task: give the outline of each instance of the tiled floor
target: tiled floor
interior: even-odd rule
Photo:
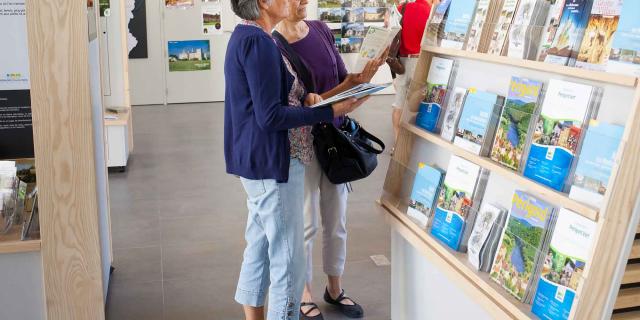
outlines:
[[[167,320],[242,319],[241,307],[234,302],[233,297],[244,245],[243,234],[246,216],[245,195],[238,179],[225,173],[223,155],[223,107],[220,103],[134,107],[134,134],[135,148],[127,173],[110,173],[110,190],[115,271],[112,278],[107,312],[108,320],[129,320],[163,319]],[[380,157],[380,166],[369,179],[355,183],[349,202],[348,225],[349,230],[348,259],[344,279],[346,292],[363,305],[367,319],[386,320],[390,319],[390,267],[377,267],[369,257],[375,254],[390,256],[389,230],[385,223],[382,211],[373,203],[380,193],[389,157],[387,153]],[[392,96],[373,97],[354,115],[367,129],[391,145],[390,105]],[[314,292],[320,300],[324,287],[321,265],[321,247],[317,244],[314,253],[315,286]],[[344,319],[324,303],[319,303],[327,320]]]

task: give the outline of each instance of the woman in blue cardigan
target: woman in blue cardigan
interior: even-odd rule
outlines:
[[[321,100],[319,96],[306,93],[303,85],[286,58],[282,56],[271,35],[274,26],[289,15],[289,2],[298,0],[231,0],[233,10],[243,21],[234,31],[229,42],[225,59],[225,113],[224,144],[227,172],[239,176],[246,192],[249,212],[245,234],[246,246],[235,298],[244,308],[246,320],[264,319],[264,302],[267,288],[270,294],[268,313],[268,319],[298,319],[300,300],[304,284],[305,260],[304,255],[303,214],[304,164],[311,161],[313,153],[309,126],[319,122],[331,122],[333,118],[352,111],[365,101],[354,99],[332,105],[313,108],[305,107]]]

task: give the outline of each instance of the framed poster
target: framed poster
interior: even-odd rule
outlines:
[[[183,71],[194,71],[211,70],[211,63],[210,44],[209,40],[188,40],[186,41],[169,41],[168,46],[169,60],[168,58],[169,70],[170,72]]]

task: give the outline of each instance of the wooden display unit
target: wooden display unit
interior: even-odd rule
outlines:
[[[640,259],[640,240],[635,239],[640,213],[640,203],[638,197],[640,193],[640,161],[636,158],[640,151],[640,89],[638,78],[518,59],[423,45],[415,73],[403,109],[403,118],[395,149],[388,171],[380,203],[388,213],[388,221],[400,234],[474,300],[481,305],[496,319],[538,319],[531,312],[531,305],[521,303],[492,281],[486,273],[478,272],[467,263],[466,254],[454,252],[431,236],[428,231],[418,226],[407,216],[406,212],[413,179],[412,156],[419,145],[425,144],[439,153],[456,155],[474,163],[515,184],[522,189],[558,207],[565,207],[597,222],[597,230],[591,256],[579,287],[570,319],[609,319],[613,309],[640,307],[640,264],[627,264],[628,259]],[[630,107],[620,148],[621,152],[609,184],[602,209],[595,208],[572,199],[565,193],[561,193],[528,179],[488,158],[473,154],[413,124],[420,103],[424,97],[423,93],[431,61],[434,56],[449,58],[462,59],[469,63],[480,63],[503,68],[514,68],[578,82],[590,81],[630,91],[633,99],[627,102]],[[629,319],[639,314],[635,312],[615,313],[615,319]],[[458,77],[466,71],[461,68],[457,71]]]
[[[100,228],[101,200],[106,189],[99,177],[106,177],[106,166],[99,161],[100,148],[104,147],[104,137],[100,137],[103,114],[96,111],[92,102],[91,57],[89,53],[89,21],[96,25],[98,1],[89,1],[95,6],[89,11],[85,1],[26,0],[26,16],[29,58],[31,103],[38,197],[40,233],[41,239],[20,241],[21,226],[14,227],[9,234],[0,236],[0,259],[14,259],[20,255],[36,252],[40,255],[37,259],[24,261],[41,261],[42,264],[32,269],[42,269],[42,292],[36,292],[34,296],[42,296],[44,304],[39,306],[38,301],[21,301],[21,309],[41,308],[44,319],[54,320],[79,319],[104,319],[105,315],[102,249],[101,234],[106,231]],[[4,297],[11,297],[13,293],[2,292]],[[0,290],[10,290],[3,283]],[[34,288],[28,287],[23,290],[33,292]]]

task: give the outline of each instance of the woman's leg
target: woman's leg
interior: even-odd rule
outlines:
[[[311,163],[305,166],[304,209],[304,235],[306,262],[306,281],[301,302],[313,302],[313,298],[311,290],[311,285],[313,277],[313,263],[312,259],[313,253],[313,244],[319,225],[319,203],[320,191],[319,187],[322,174],[322,170],[316,158]],[[314,316],[320,313],[319,309],[309,313],[309,316]],[[301,308],[302,312],[307,312],[311,307],[307,306]]]
[[[267,193],[264,180],[250,180],[242,178],[241,180],[248,197],[247,204],[249,211],[245,233],[245,239],[247,244],[245,250],[239,279],[235,297],[236,301],[244,306],[246,319],[264,320],[264,302],[269,284],[269,273],[268,242],[262,222],[258,214],[260,207],[261,200]]]
[[[336,296],[340,294],[342,289],[340,282],[340,278],[344,271],[346,256],[346,243],[347,239],[346,218],[348,191],[347,186],[343,184],[338,185],[331,183],[325,175],[322,175],[320,186],[320,213],[322,222],[323,234],[323,270],[329,279],[327,288],[332,295],[337,292]]]
[[[267,189],[275,190],[268,195],[263,204],[265,210],[259,212],[269,244],[268,253],[270,264],[270,277],[268,319],[273,320],[287,319],[298,320],[299,316],[300,301],[305,281],[305,266],[303,229],[304,187],[304,165],[298,160],[292,159],[289,172],[289,179],[287,183],[280,183],[270,180],[271,184]]]

